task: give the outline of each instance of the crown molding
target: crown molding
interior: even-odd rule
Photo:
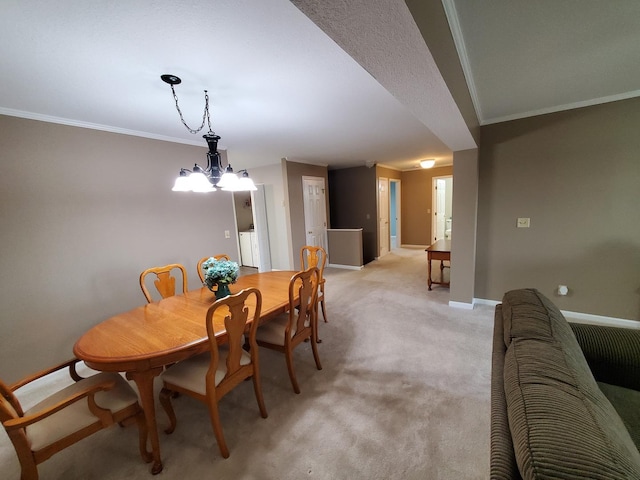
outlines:
[[[459,58],[467,84],[478,121],[482,124],[482,111],[475,84],[470,63],[458,17],[457,11],[455,7],[454,0],[442,0],[442,2]]]
[[[60,124],[74,127],[91,129],[113,133],[133,136],[189,145],[202,147],[206,148],[202,141],[191,140],[154,134],[147,132],[126,129],[110,126],[52,116],[0,107],[0,115],[4,115],[28,119],[50,123]]]
[[[517,120],[530,117],[570,110],[623,100],[638,97],[640,96],[640,90],[636,90],[628,92],[577,102],[531,111],[494,118],[482,121],[480,125],[487,125],[509,121]]]

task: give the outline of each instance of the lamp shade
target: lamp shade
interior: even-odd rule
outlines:
[[[208,192],[215,191],[216,189],[209,181],[207,177],[202,173],[192,173],[188,178],[190,181],[190,187],[193,192],[199,192],[203,193]]]
[[[176,178],[172,191],[179,191],[184,192],[191,191],[191,183],[189,177],[190,176],[185,176],[181,175]]]
[[[433,160],[424,160],[420,162],[420,164],[421,168],[425,169],[432,168],[435,164],[435,160],[431,159]]]

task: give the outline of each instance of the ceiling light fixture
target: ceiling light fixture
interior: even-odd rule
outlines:
[[[240,178],[234,173],[230,163],[223,169],[220,154],[217,149],[217,143],[221,137],[215,134],[212,130],[209,111],[209,99],[207,90],[204,90],[205,102],[202,123],[197,129],[192,129],[185,121],[178,103],[178,98],[174,86],[181,83],[181,79],[175,75],[165,74],[160,76],[164,82],[170,85],[175,102],[176,109],[183,124],[191,134],[196,134],[202,130],[207,123],[209,131],[203,137],[207,142],[209,150],[207,154],[207,165],[204,169],[196,163],[192,170],[181,168],[172,190],[177,191],[209,192],[216,191],[216,187],[226,191],[253,191],[257,190],[246,169],[237,172],[244,174]]]
[[[435,160],[433,159],[429,159],[431,160],[424,160],[420,161],[420,164],[421,168],[426,169],[432,168],[435,164]]]

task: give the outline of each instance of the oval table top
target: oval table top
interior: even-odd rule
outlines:
[[[91,328],[74,344],[74,354],[92,368],[103,371],[141,371],[168,364],[208,350],[205,316],[208,309],[215,301],[215,294],[206,288],[201,288],[182,295],[177,295],[138,307],[132,310],[112,317]],[[262,299],[261,323],[286,311],[289,303],[288,293],[290,280],[296,271],[273,271],[238,277],[236,284],[229,285],[231,292],[236,293],[245,288],[255,287],[261,291]],[[218,343],[226,343],[226,334],[223,315],[213,317]]]

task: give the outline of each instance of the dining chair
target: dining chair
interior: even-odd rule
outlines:
[[[201,265],[211,257],[203,257],[198,261],[197,266],[197,272],[202,283],[204,283],[205,278],[204,277],[204,272]],[[229,261],[230,259],[229,255],[225,254],[218,254],[220,255],[216,255],[212,256],[217,260],[223,259]]]
[[[219,415],[218,403],[222,397],[248,378],[252,378],[256,398],[262,419],[268,417],[262,394],[259,369],[259,351],[256,341],[256,332],[259,322],[262,300],[261,292],[255,288],[249,288],[216,301],[208,310],[206,316],[206,326],[210,351],[181,361],[166,369],[161,375],[163,385],[160,395],[160,402],[168,416],[171,425],[164,431],[169,434],[175,430],[177,419],[170,400],[176,393],[185,394],[207,404],[213,429],[221,454],[225,458],[229,458],[229,450],[225,441]],[[224,322],[228,343],[224,346],[218,346],[214,324],[215,315],[224,315]],[[247,322],[250,322],[247,338],[245,338]],[[248,343],[249,351],[243,348]]]
[[[327,257],[326,252],[323,247],[306,245],[301,248],[300,255],[300,259],[301,269],[304,270],[313,267],[317,267],[319,270],[319,283],[317,305],[321,306],[324,322],[327,323],[328,321],[326,313],[325,300],[325,280],[323,274]],[[321,341],[316,330],[317,343],[320,343]]]
[[[300,389],[296,377],[293,365],[293,351],[298,345],[306,340],[310,340],[317,369],[322,369],[318,353],[316,337],[317,327],[317,296],[319,280],[319,271],[317,267],[312,267],[292,276],[289,285],[289,307],[287,312],[269,321],[259,327],[256,336],[256,342],[260,346],[284,353],[290,379],[295,393],[299,395]]]
[[[30,480],[39,478],[37,466],[55,454],[98,431],[116,423],[123,425],[136,422],[139,433],[139,450],[144,462],[151,462],[151,454],[146,451],[147,427],[143,410],[139,404],[137,395],[130,385],[117,373],[100,373],[83,379],[76,373],[75,364],[80,360],[74,359],[26,378],[12,385],[8,385],[0,380],[0,419],[15,449],[21,468],[21,480]],[[23,409],[15,393],[20,388],[67,367],[74,383],[57,391],[27,410]]]
[[[180,270],[182,274],[182,293],[186,293],[188,289],[187,273],[185,267],[180,264],[171,264],[163,266],[150,268],[143,271],[140,275],[140,286],[146,299],[149,303],[153,302],[152,296],[149,291],[146,285],[146,277],[151,274],[155,275],[154,285],[162,298],[166,298],[176,294],[176,277],[171,275],[172,271],[176,270]]]

